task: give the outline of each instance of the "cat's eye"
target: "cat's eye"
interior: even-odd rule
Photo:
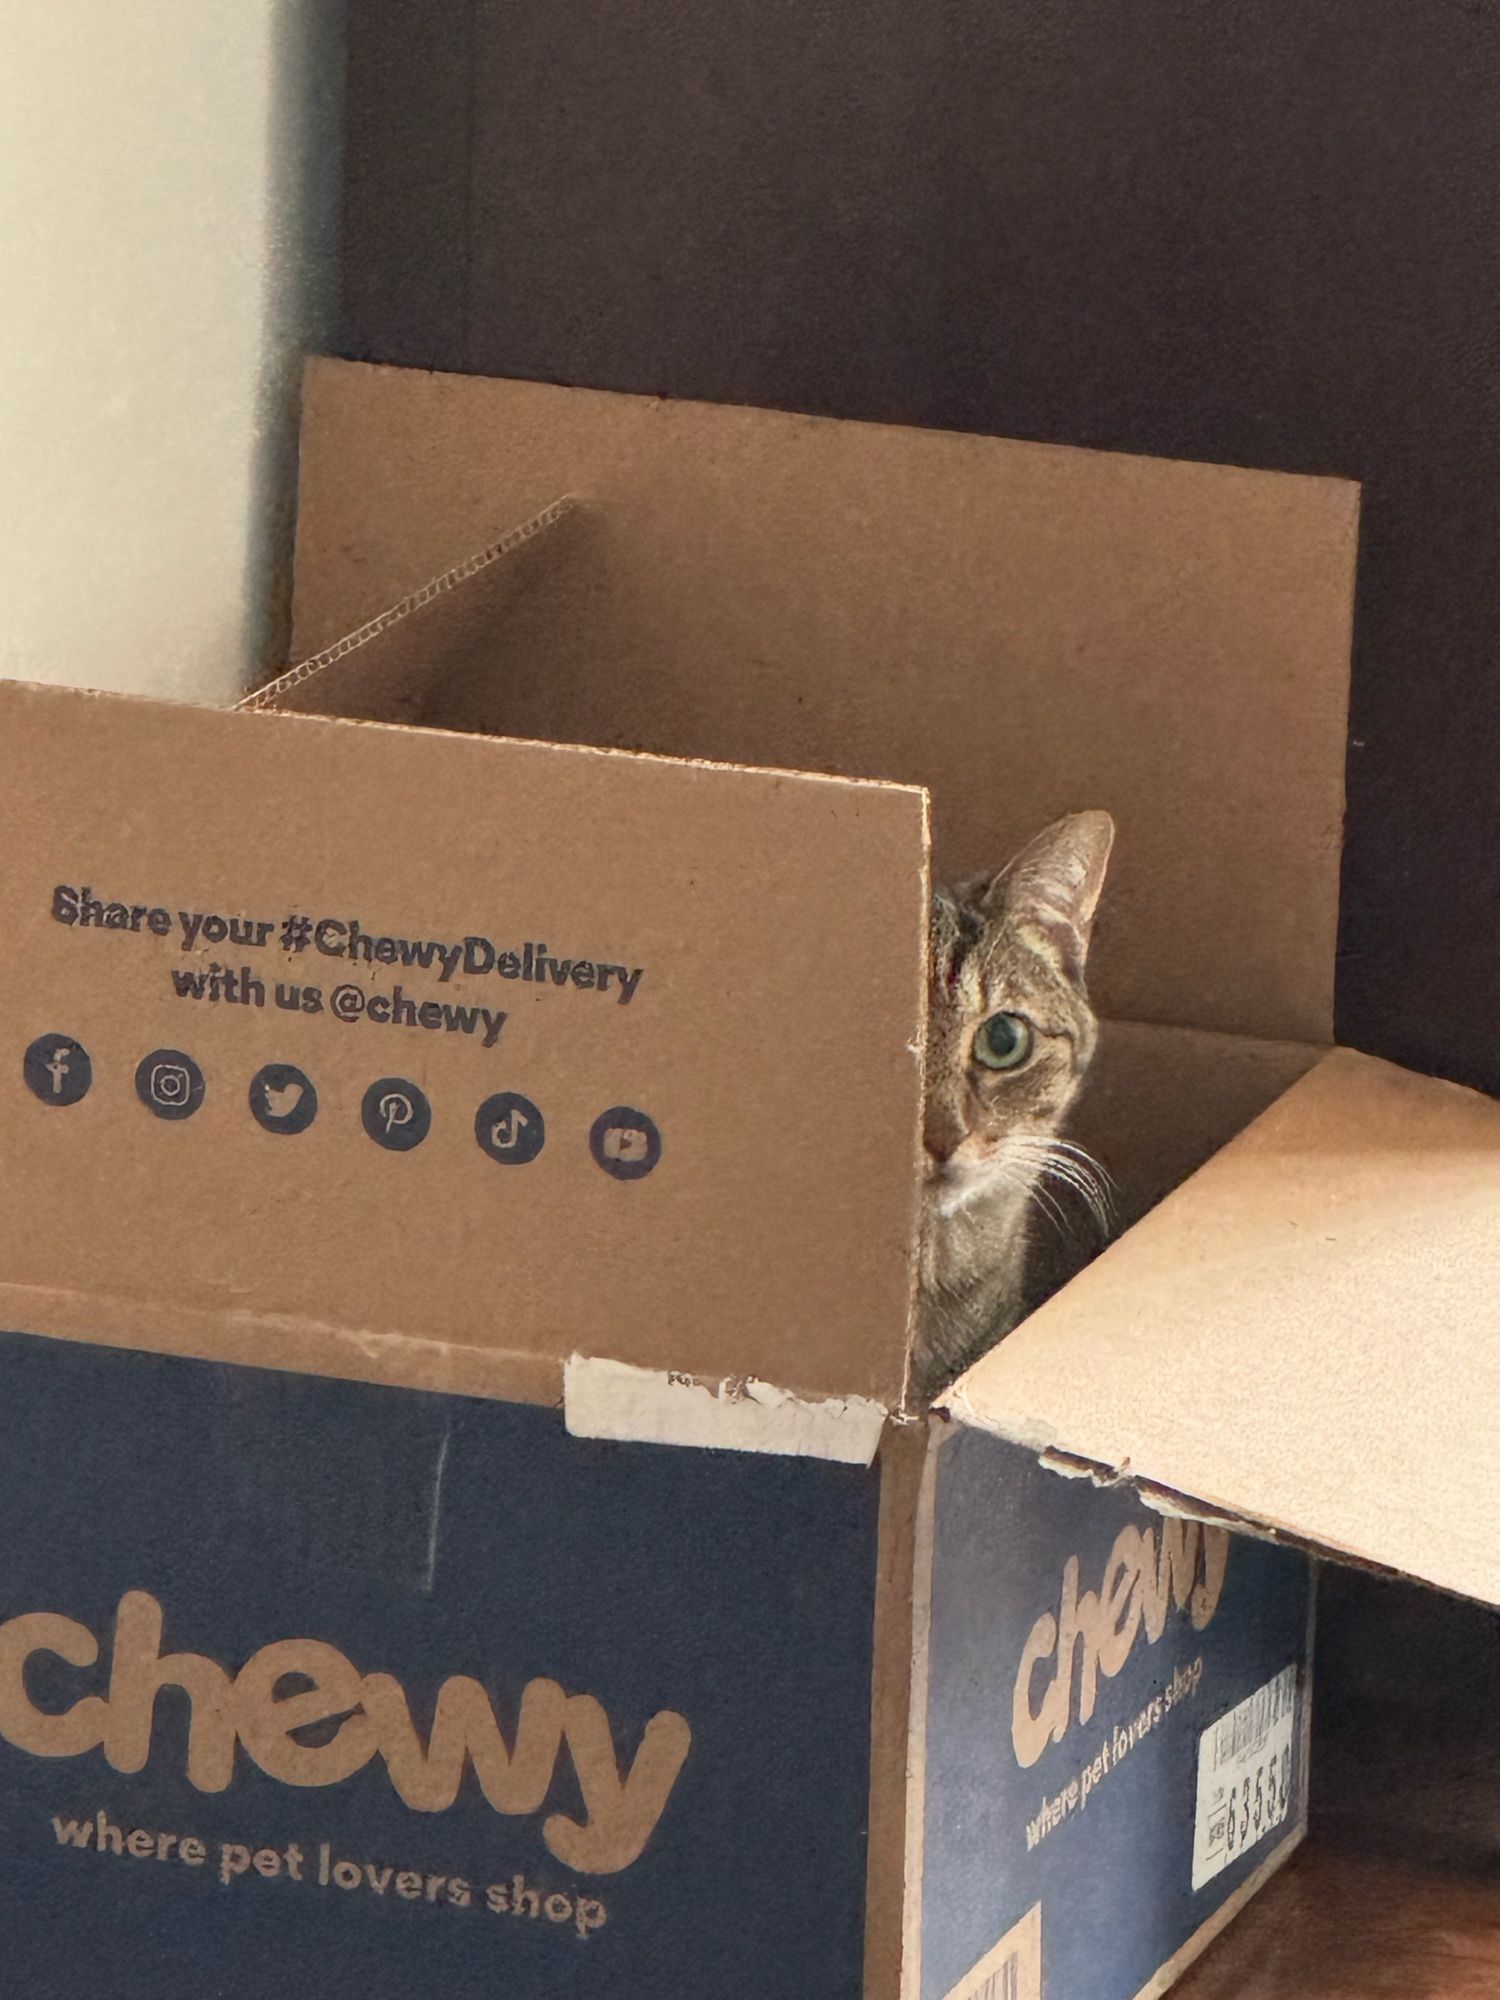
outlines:
[[[1033,1050],[1033,1033],[1031,1025],[1023,1016],[1007,1012],[1001,1012],[987,1018],[980,1026],[974,1038],[973,1051],[975,1060],[984,1067],[996,1071],[1015,1070],[1027,1061]]]

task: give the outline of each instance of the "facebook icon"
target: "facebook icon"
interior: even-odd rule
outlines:
[[[88,1053],[76,1039],[58,1034],[48,1034],[33,1042],[26,1051],[23,1063],[24,1080],[33,1093],[42,1103],[54,1106],[72,1105],[81,1100],[90,1088],[92,1080],[92,1065]]]

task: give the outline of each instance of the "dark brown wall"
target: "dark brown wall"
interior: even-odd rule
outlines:
[[[1350,763],[1338,1025],[1347,1042],[1500,1091],[1500,644],[1500,11],[1488,0],[821,0],[361,0],[352,15],[345,353],[364,358],[868,417],[1360,478],[1366,489]]]

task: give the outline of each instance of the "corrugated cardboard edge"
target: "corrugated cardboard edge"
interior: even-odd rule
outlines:
[[[159,1297],[104,1296],[67,1289],[0,1282],[0,1326],[30,1335],[217,1364],[228,1364],[429,1392],[554,1407],[562,1402],[562,1367],[556,1358],[441,1341],[383,1328],[347,1326],[308,1318],[177,1304]]]
[[[1176,1985],[1197,1960],[1295,1853],[1306,1837],[1306,1817],[1297,1827],[1218,1908],[1135,1996],[1133,2000],[1158,2000]]]
[[[927,1428],[927,1448],[923,1462],[915,1512],[910,1637],[910,1713],[906,1752],[905,1862],[902,1905],[902,1961],[901,2000],[921,2000],[922,1907],[925,1852],[926,1757],[932,1599],[938,1465],[941,1446],[951,1432],[932,1422]]]
[[[729,1378],[714,1384],[680,1373],[644,1368],[604,1358],[574,1354],[564,1365],[564,1411],[568,1432],[574,1437],[619,1442],[652,1443],[819,1459],[867,1467],[872,1464],[890,1415],[883,1404],[863,1397],[809,1399],[753,1378]]]
[[[325,711],[285,710],[262,698],[293,684],[303,670],[296,666],[221,713],[245,713],[280,725],[317,724],[394,732],[411,737],[474,738],[486,742],[544,749],[572,758],[624,762],[769,779],[845,791],[896,793],[920,800],[924,859],[921,875],[925,891],[930,894],[931,794],[925,786],[903,780],[803,770],[787,765],[751,763],[539,738],[457,730],[433,723],[351,717],[332,709]],[[68,690],[68,694],[82,693],[101,701],[121,701],[140,706],[142,698],[109,690]],[[59,692],[50,684],[7,681],[47,700]],[[303,665],[330,664],[335,652],[341,659],[347,650],[341,644]],[[370,633],[387,630],[397,607],[370,622]],[[483,570],[484,558],[474,558],[480,570],[470,570],[467,564],[456,566],[471,576]],[[911,1051],[920,1058],[921,1048],[914,1043]],[[562,514],[574,511],[571,502]]]
[[[465,558],[319,652],[294,665],[232,705],[239,711],[275,711],[289,694],[443,596],[449,595],[577,509],[582,503],[567,494],[507,532],[485,548]]]
[[[864,2000],[900,2000],[905,1974],[905,1890],[913,1774],[909,1762],[910,1733],[915,1719],[914,1640],[918,1619],[917,1571],[920,1497],[933,1447],[927,1426],[893,1425],[887,1428],[878,1459],[880,1477],[878,1562],[871,1717],[870,1817],[867,1841]]]

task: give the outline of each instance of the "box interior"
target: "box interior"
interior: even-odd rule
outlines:
[[[913,780],[931,789],[937,873],[992,865],[1054,813],[1091,799],[1107,803],[1121,828],[1089,971],[1105,1033],[1072,1135],[1104,1159],[1126,1227],[1309,1066],[1329,1040],[1357,489],[1347,484],[702,406],[314,362],[307,380],[297,592],[297,666],[251,703]],[[1081,1211],[1039,1245],[1038,1283],[1054,1290],[1096,1247]]]
[[[427,719],[517,735],[913,782],[933,793],[936,871],[954,876],[995,866],[1057,813],[1100,803],[1116,814],[1120,834],[1092,972],[1100,1011],[1113,1017],[1317,1043],[1330,1041],[1358,488],[1349,483],[738,409],[313,361],[305,383],[293,657],[311,656],[571,496],[583,504],[520,598],[495,611],[486,681]]]

